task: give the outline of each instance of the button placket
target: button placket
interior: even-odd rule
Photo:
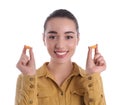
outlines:
[[[65,93],[61,92],[61,96],[65,95],[63,94]]]
[[[65,95],[64,91],[60,91],[59,96],[60,101],[60,105],[65,105]]]

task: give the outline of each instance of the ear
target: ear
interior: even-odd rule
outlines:
[[[45,46],[46,46],[45,39],[45,33],[41,34],[43,35],[43,41]]]
[[[78,45],[80,38],[80,33],[78,33],[77,36],[77,45]]]

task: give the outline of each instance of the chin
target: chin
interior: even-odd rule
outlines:
[[[68,62],[71,62],[70,58],[69,60],[67,59],[52,59],[51,61],[55,63],[62,64],[64,64]]]

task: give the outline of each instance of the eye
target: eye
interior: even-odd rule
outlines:
[[[55,39],[57,37],[52,35],[47,38],[51,39]]]
[[[67,38],[65,39],[72,39],[74,37],[69,35],[65,37]]]

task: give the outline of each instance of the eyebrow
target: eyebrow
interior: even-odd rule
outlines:
[[[52,34],[57,34],[57,32],[55,31],[50,31],[47,33]],[[72,31],[69,31],[65,32],[65,34],[69,34],[70,33],[74,34],[76,33]]]
[[[65,34],[69,34],[70,33],[74,34],[76,33],[72,31],[69,31],[65,32]]]
[[[55,31],[50,31],[47,33],[52,34],[57,34],[57,32]]]

